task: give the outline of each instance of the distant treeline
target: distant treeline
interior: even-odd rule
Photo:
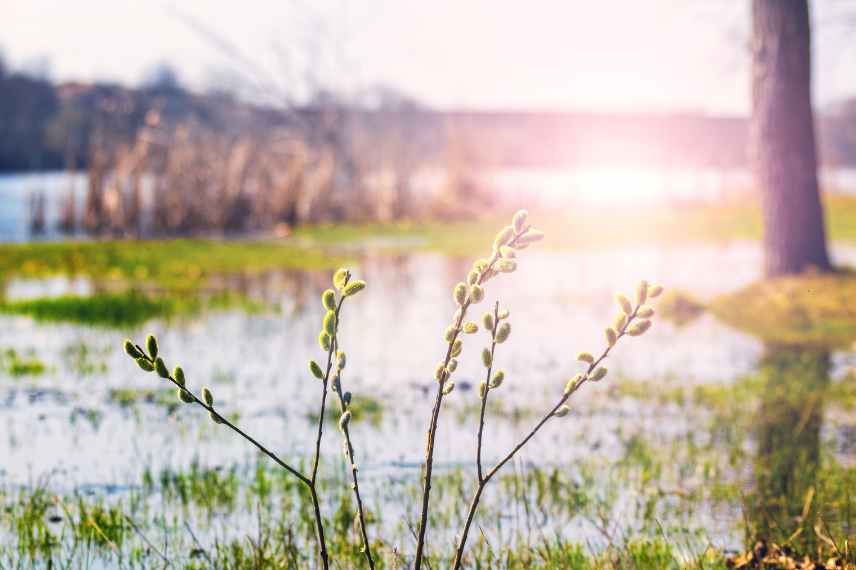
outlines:
[[[338,106],[336,112],[351,115],[378,137],[387,132],[420,139],[420,160],[431,163],[444,155],[449,125],[466,134],[469,144],[478,148],[478,166],[518,167],[523,166],[553,167],[613,160],[636,160],[650,164],[701,166],[728,168],[746,166],[749,128],[746,118],[708,116],[701,114],[610,114],[554,112],[433,111],[417,105],[393,106],[373,109]],[[84,169],[90,167],[93,147],[104,141],[132,143],[154,109],[161,124],[170,125],[191,122],[213,132],[246,134],[294,124],[321,120],[330,105],[284,110],[239,102],[226,95],[197,95],[173,83],[133,89],[114,84],[54,83],[17,72],[5,72],[0,66],[0,172],[59,169]],[[824,113],[819,122],[819,143],[822,160],[827,165],[856,165],[856,98]]]

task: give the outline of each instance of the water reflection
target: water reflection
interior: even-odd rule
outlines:
[[[800,552],[813,552],[817,539],[814,527],[817,516],[815,492],[821,460],[821,432],[823,423],[824,395],[830,383],[831,356],[827,349],[767,344],[759,368],[762,380],[760,405],[753,423],[757,446],[754,469],[755,475],[755,489],[749,497],[746,513],[750,540],[762,539],[779,544],[790,543]]]

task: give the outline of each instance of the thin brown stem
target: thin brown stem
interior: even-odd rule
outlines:
[[[424,554],[424,547],[427,524],[433,466],[433,455],[438,421],[444,395],[443,390],[445,382],[448,377],[447,367],[451,358],[454,343],[458,336],[466,313],[471,304],[469,297],[460,308],[459,314],[454,326],[454,332],[448,343],[447,350],[443,363],[443,371],[440,377],[430,420],[426,443],[425,470],[423,478],[423,491],[416,551],[414,565],[414,570],[421,570]],[[481,285],[501,256],[500,251],[494,251],[485,270],[481,271],[476,284]],[[508,245],[513,246],[521,236],[529,230],[528,225],[514,235]]]
[[[485,415],[488,396],[491,388],[490,385],[495,353],[496,343],[496,333],[499,323],[499,303],[497,300],[494,307],[494,314],[493,329],[491,332],[491,356],[490,365],[487,369],[485,381],[485,387],[481,399],[479,425],[477,437],[477,446],[476,459],[478,479],[480,484],[483,480],[482,455],[483,432],[485,421]]]
[[[611,350],[625,334],[628,327],[636,317],[642,304],[638,304],[627,318],[627,322],[617,332],[615,343],[607,346],[600,356],[589,365],[582,379],[578,382],[568,391],[563,393],[558,401],[521,441],[512,448],[483,478],[479,475],[479,482],[470,505],[464,527],[457,548],[454,561],[454,570],[462,569],[463,554],[470,528],[475,516],[483,490],[489,482],[505,464],[506,464],[524,447],[582,385],[588,381],[591,374],[609,354]]]

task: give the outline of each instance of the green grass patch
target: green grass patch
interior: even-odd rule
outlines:
[[[44,374],[47,370],[46,365],[34,354],[23,355],[12,349],[6,349],[0,353],[0,370],[13,377],[32,376],[38,376]]]
[[[163,298],[153,299],[135,291],[130,291],[123,293],[114,294],[108,293],[100,293],[90,297],[76,296],[64,296],[7,302],[0,304],[0,313],[28,315],[39,321],[56,322],[70,322],[93,325],[110,326],[132,326],[141,324],[149,319],[173,314],[176,309],[175,301]]]
[[[770,342],[785,344],[802,344],[832,347],[845,347],[856,341],[856,272],[843,271],[838,273],[787,277],[757,282],[736,292],[715,298],[709,307],[717,317],[728,324]]]

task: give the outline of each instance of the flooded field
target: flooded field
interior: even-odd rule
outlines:
[[[239,425],[296,465],[310,462],[320,386],[305,368],[308,358],[322,358],[317,342],[321,292],[328,287],[331,271],[298,269],[219,277],[197,295],[216,295],[218,287],[237,292],[247,301],[109,327],[12,314],[0,315],[0,567],[23,568],[70,560],[70,567],[146,567],[162,556],[207,568],[211,556],[253,556],[255,540],[305,552],[309,564],[313,532],[305,493],[232,433],[210,422],[202,410],[182,406],[167,382],[141,373],[122,351],[121,340],[156,333],[169,364],[182,364],[191,386],[210,385],[222,407]],[[616,548],[631,557],[634,545],[648,540],[666,560],[693,560],[709,549],[738,551],[759,527],[787,535],[822,520],[822,533],[793,538],[811,544],[850,533],[856,433],[855,349],[770,345],[702,313],[659,317],[651,333],[618,347],[608,360],[609,378],[574,395],[571,414],[546,425],[487,496],[471,546],[486,558],[508,556],[526,545],[555,544],[565,556],[590,556]],[[354,396],[353,438],[373,536],[382,536],[387,567],[413,548],[425,434],[432,398],[434,365],[445,349],[442,333],[454,308],[449,291],[468,271],[471,260],[434,254],[364,254],[350,268],[370,286],[344,309],[338,338],[348,355],[347,383]],[[492,281],[478,315],[497,299],[510,309],[514,333],[495,356],[507,379],[488,410],[484,456],[488,465],[502,456],[552,405],[567,379],[580,370],[576,351],[601,351],[603,330],[615,314],[614,292],[631,291],[641,277],[705,301],[758,279],[761,253],[754,242],[572,253],[526,251],[518,271]],[[428,534],[436,556],[448,556],[473,486],[479,384],[484,373],[478,355],[490,339],[483,332],[466,338],[455,392],[446,400],[437,438],[435,512]],[[338,551],[359,550],[340,439],[332,417],[323,446],[322,480],[328,491],[325,514],[345,538]],[[6,303],[93,296],[117,287],[92,276],[19,277],[11,273],[3,284]],[[856,264],[856,247],[843,245],[832,248],[838,264]]]

